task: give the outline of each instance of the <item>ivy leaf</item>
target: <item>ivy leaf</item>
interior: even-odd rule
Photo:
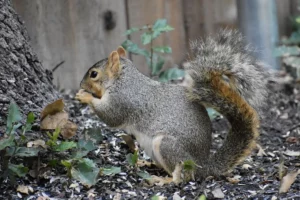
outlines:
[[[85,128],[84,133],[86,140],[92,140],[94,144],[101,142],[103,140],[102,129],[98,127],[96,128],[92,128],[86,129]]]
[[[101,168],[101,174],[108,175],[113,175],[117,174],[121,172],[121,168],[120,167],[116,167],[112,166],[111,167],[103,168]]]
[[[99,173],[99,168],[97,168],[95,163],[91,160],[86,158],[82,159],[81,159],[77,165],[71,169],[71,173],[72,177],[79,181],[83,184],[89,187],[95,184],[96,184],[98,175]]]
[[[152,38],[153,39],[157,38],[162,32],[166,32],[174,30],[174,28],[167,24],[167,20],[165,19],[158,19],[154,24],[152,28],[153,31]]]
[[[149,173],[145,171],[140,171],[136,173],[138,174],[137,175],[144,179],[148,180],[152,178],[151,177]]]
[[[2,150],[7,147],[10,146],[14,146],[14,142],[15,136],[13,135],[9,135],[9,137],[4,139],[0,140],[0,150]]]
[[[68,142],[69,141],[64,141],[59,144],[60,145],[54,146],[54,150],[57,151],[61,152],[63,151],[67,151],[65,150],[71,149],[77,147],[77,144],[76,143],[72,141]]]
[[[8,164],[8,169],[18,176],[19,177],[23,177],[27,174],[29,169],[26,166],[25,168],[23,164],[15,165],[11,163]]]
[[[18,147],[14,147],[7,149],[6,154],[7,156],[11,156],[13,155],[17,157],[32,157],[37,156],[40,150],[37,148]]]
[[[159,80],[162,82],[167,82],[171,80],[176,80],[181,78],[184,77],[185,73],[184,70],[183,70],[176,68],[172,68],[168,69],[159,74]]]
[[[136,150],[134,153],[135,154],[130,153],[126,155],[126,159],[130,165],[135,166],[138,160],[138,154]]]
[[[78,148],[76,151],[72,156],[73,159],[76,159],[81,158],[85,156],[91,151],[96,149],[96,148],[92,140],[88,140],[88,141],[81,139],[80,139],[77,144],[77,148]]]
[[[17,105],[15,102],[11,102],[9,107],[9,111],[7,119],[7,133],[11,133],[13,131],[13,127],[15,123],[21,121],[22,119],[21,114]]]
[[[147,50],[139,48],[138,45],[129,40],[127,40],[122,43],[122,47],[126,50],[134,54],[146,56],[144,57],[147,57],[149,56],[149,52]]]
[[[160,47],[154,47],[153,50],[157,52],[164,53],[172,53],[172,51],[171,47],[166,46],[162,46]]]
[[[142,34],[141,37],[141,41],[143,45],[149,44],[151,42],[152,38],[152,33],[150,32],[146,32]]]

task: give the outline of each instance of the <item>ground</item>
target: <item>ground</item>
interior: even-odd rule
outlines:
[[[267,107],[262,118],[261,129],[261,134],[258,141],[259,147],[253,151],[251,155],[243,162],[226,175],[218,178],[209,177],[204,182],[194,181],[183,183],[177,186],[173,184],[162,186],[148,186],[145,180],[138,176],[134,168],[129,165],[126,156],[130,151],[128,147],[119,136],[122,131],[109,129],[105,124],[101,123],[97,117],[92,114],[88,108],[80,104],[73,99],[75,92],[70,94],[66,94],[65,97],[70,115],[72,121],[79,125],[78,135],[87,126],[99,127],[103,136],[103,140],[99,146],[98,153],[91,153],[87,156],[96,160],[99,165],[121,166],[121,173],[111,176],[100,176],[96,185],[88,189],[75,180],[67,178],[65,169],[63,167],[46,170],[38,179],[28,175],[25,178],[17,179],[17,185],[30,185],[34,190],[27,195],[16,191],[16,187],[4,182],[0,185],[0,199],[35,199],[40,196],[49,197],[54,199],[149,199],[155,195],[167,197],[167,199],[197,199],[200,195],[205,194],[208,199],[224,196],[225,199],[300,199],[300,178],[296,179],[287,193],[281,194],[278,193],[281,184],[280,175],[300,168],[300,161],[299,156],[290,156],[287,150],[293,150],[299,153],[300,135],[300,127],[299,102],[300,98],[299,87],[298,83],[282,83],[272,85],[270,94],[268,98]],[[214,142],[213,147],[215,149],[221,145],[228,129],[226,120],[218,118],[213,121],[214,132],[213,133]],[[164,171],[153,166],[141,168],[152,175],[167,176]],[[40,131],[32,131],[32,135],[39,137]],[[47,154],[39,159],[41,163],[47,158]],[[144,155],[141,150],[140,156]]]

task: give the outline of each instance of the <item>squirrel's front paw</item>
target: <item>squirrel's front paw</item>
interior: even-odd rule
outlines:
[[[80,89],[76,95],[75,98],[76,99],[80,101],[82,103],[90,104],[91,103],[93,98],[92,94],[89,93],[82,89]]]

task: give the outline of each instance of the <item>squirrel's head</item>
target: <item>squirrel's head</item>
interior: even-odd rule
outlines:
[[[81,82],[80,85],[81,88],[94,95],[95,97],[100,98],[104,95],[105,90],[111,85],[114,80],[118,78],[121,72],[122,68],[120,61],[120,57],[124,57],[126,56],[126,52],[123,47],[119,47],[116,51],[111,52],[108,58],[100,61],[93,65],[87,72]]]

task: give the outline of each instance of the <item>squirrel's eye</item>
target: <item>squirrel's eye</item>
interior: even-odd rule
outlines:
[[[96,71],[92,71],[90,75],[91,78],[95,78],[96,77],[98,73]]]

